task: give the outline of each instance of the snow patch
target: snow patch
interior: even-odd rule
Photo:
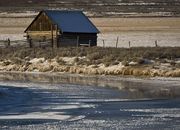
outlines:
[[[64,115],[64,113],[60,112],[35,112],[33,113],[22,115],[12,115],[4,116],[0,116],[0,119],[17,119],[15,120],[20,119],[45,119],[60,120],[67,120],[73,116],[68,115]]]

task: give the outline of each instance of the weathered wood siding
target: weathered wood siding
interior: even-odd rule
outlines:
[[[43,12],[43,13],[40,14],[40,15],[30,27],[28,30],[29,31],[50,31],[51,29],[52,22],[50,20],[47,15]]]
[[[80,33],[79,34],[75,33],[74,33],[63,33],[58,39],[59,46],[77,46],[78,43],[78,46],[83,45],[88,45],[90,42],[90,46],[96,46],[97,44],[97,34]]]
[[[27,32],[28,35],[34,40],[40,40],[44,39],[44,37],[47,39],[52,39],[52,29],[53,31],[53,36],[55,39],[56,35],[55,36],[56,32],[56,29],[54,25],[52,23],[48,16],[47,16],[44,12],[40,14],[37,18],[28,29]]]
[[[33,39],[36,40],[40,40],[44,38],[45,36],[46,38],[47,39],[52,39],[52,32],[50,31],[28,31],[28,35]],[[53,38],[56,38],[56,34],[55,36],[56,32],[54,29],[53,34]]]

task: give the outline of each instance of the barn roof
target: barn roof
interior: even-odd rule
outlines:
[[[53,23],[57,25],[59,29],[61,29],[62,32],[77,33],[99,33],[99,31],[88,18],[87,15],[86,17],[82,11],[69,11],[53,10],[45,10],[40,12],[40,13],[45,12],[46,15],[50,18]]]

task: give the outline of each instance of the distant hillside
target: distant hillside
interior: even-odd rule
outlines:
[[[88,15],[93,16],[126,16],[176,16],[180,16],[180,0],[12,0],[0,0],[0,10],[1,12],[6,11],[10,12],[13,11],[38,11],[44,9],[63,9],[73,10],[75,9],[82,10],[88,13]]]

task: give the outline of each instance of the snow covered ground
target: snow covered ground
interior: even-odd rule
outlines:
[[[118,37],[118,42],[117,46],[120,47],[129,47],[129,41],[131,47],[155,47],[155,41],[157,41],[158,46],[180,47],[180,41],[179,43],[180,38],[180,31],[179,33],[175,32],[176,33],[170,32],[165,33],[159,32],[142,32],[136,31],[138,32],[133,31],[131,32],[119,32],[107,33],[103,33],[98,35],[98,46],[112,47],[116,47],[117,39]],[[17,41],[22,42],[22,43],[26,42],[26,38],[23,36],[26,34],[1,34],[0,37],[0,44],[2,44],[8,39],[6,38],[10,38],[12,42]],[[104,40],[104,45],[103,43]]]
[[[99,34],[98,42],[98,46],[103,46],[103,41],[104,39],[104,43],[105,47],[116,47],[117,39],[118,37],[118,47],[129,47],[129,41],[131,47],[140,47],[138,46],[147,47],[155,47],[155,41],[157,41],[158,46],[168,46],[173,47],[180,46],[180,32],[167,32],[149,31],[121,31],[123,32],[119,32],[105,33]]]

